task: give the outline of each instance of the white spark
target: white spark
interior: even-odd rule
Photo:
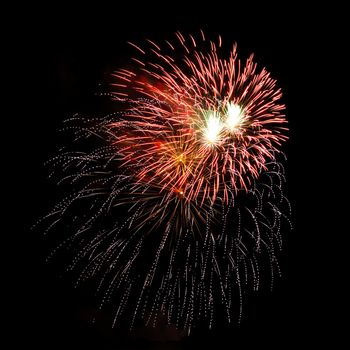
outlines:
[[[220,119],[219,115],[215,112],[210,112],[207,117],[206,120],[206,125],[203,133],[206,141],[210,144],[214,144],[218,142],[220,134],[221,131],[223,126]]]
[[[225,126],[232,132],[238,129],[241,124],[242,124],[244,117],[244,113],[242,109],[239,105],[232,103],[228,103],[227,108],[226,115],[226,119]]]

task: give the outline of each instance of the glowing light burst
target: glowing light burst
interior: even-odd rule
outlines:
[[[236,131],[238,131],[244,120],[244,113],[240,106],[237,105],[233,103],[228,103],[226,112],[226,116],[225,125],[232,133]]]
[[[210,145],[214,145],[220,141],[220,135],[222,128],[222,124],[220,118],[216,113],[217,112],[208,112],[208,116],[204,119],[206,119],[205,125],[203,132],[204,141]]]
[[[52,220],[48,230],[69,230],[68,239],[57,247],[74,246],[78,251],[67,269],[80,271],[77,283],[92,278],[97,279],[102,296],[101,308],[113,301],[115,315],[113,325],[126,318],[132,327],[140,317],[147,324],[155,324],[160,314],[164,314],[170,323],[189,331],[193,325],[204,322],[211,328],[217,315],[225,314],[228,322],[240,318],[242,305],[242,287],[250,284],[256,290],[260,284],[260,261],[269,261],[272,284],[274,273],[279,273],[276,252],[281,246],[281,229],[288,222],[290,207],[282,189],[285,181],[281,145],[287,138],[284,105],[280,103],[281,91],[265,69],[259,71],[251,55],[244,64],[238,57],[235,44],[227,59],[220,57],[221,37],[218,45],[206,39],[202,31],[199,41],[176,32],[176,43],[166,42],[162,47],[150,40],[144,48],[131,43],[136,50],[133,68],[121,69],[113,73],[112,96],[121,111],[100,119],[71,118],[65,128],[74,132],[74,139],[86,145],[78,152],[64,151],[51,161],[59,180],[74,185],[74,191],[62,200],[44,220]]]
[[[168,143],[168,135],[177,135],[191,144],[191,164],[183,174],[169,174],[169,181],[176,179],[184,189],[186,198],[204,200],[209,197],[214,203],[219,192],[228,203],[230,190],[237,192],[242,189],[248,190],[268,161],[275,159],[275,154],[285,138],[286,121],[282,112],[285,107],[278,102],[281,96],[280,90],[275,87],[276,83],[265,69],[258,71],[251,55],[244,65],[238,58],[235,44],[228,59],[220,58],[215,44],[210,42],[206,51],[191,35],[188,41],[178,32],[177,37],[184,52],[182,59],[176,61],[179,49],[175,53],[175,46],[167,41],[164,49],[151,41],[149,50],[136,47],[143,57],[134,59],[137,66],[133,71],[122,69],[115,73],[117,91],[113,92],[116,99],[126,99],[133,90],[145,98],[132,112],[133,126],[142,130],[146,142],[140,143],[129,149],[126,158],[131,158],[138,145],[143,148],[152,144],[156,132],[158,137]],[[151,167],[141,170],[143,180],[147,173],[149,179],[156,178],[166,164],[157,164],[159,156],[150,148],[147,156]],[[136,135],[130,134],[128,142],[132,143]],[[154,172],[153,164],[159,165],[159,172]],[[208,152],[207,146],[212,146],[212,152]],[[205,38],[202,33],[202,40],[205,44]],[[130,118],[124,122],[130,124]]]

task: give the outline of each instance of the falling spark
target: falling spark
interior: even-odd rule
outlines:
[[[280,274],[276,255],[282,244],[281,231],[289,222],[290,205],[282,190],[285,180],[281,145],[286,139],[286,120],[283,113],[285,106],[280,103],[281,93],[275,81],[265,69],[259,71],[251,56],[244,64],[238,58],[235,44],[229,58],[221,58],[220,53],[223,43],[220,35],[218,44],[208,41],[201,30],[200,40],[176,33],[177,43],[167,41],[165,46],[149,41],[145,47],[131,43],[139,56],[133,58],[133,67],[114,71],[111,96],[121,111],[99,119],[73,118],[67,122],[66,130],[71,130],[76,141],[82,143],[81,151],[63,151],[50,161],[59,182],[71,185],[73,190],[41,221],[48,222],[47,231],[69,232],[68,238],[53,251],[52,255],[64,247],[75,247],[75,256],[67,269],[78,272],[77,285],[88,279],[96,279],[102,297],[100,308],[113,304],[114,316],[113,326],[125,318],[132,328],[138,319],[149,325],[155,325],[160,314],[164,315],[170,324],[188,331],[196,324],[203,322],[210,328],[214,325],[216,316],[223,309],[228,322],[241,318],[243,288],[251,285],[254,290],[259,289],[262,261],[269,261],[272,284],[275,273]]]

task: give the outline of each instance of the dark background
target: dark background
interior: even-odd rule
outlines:
[[[41,349],[184,349],[196,347],[224,349],[229,348],[245,349],[255,347],[283,349],[289,346],[301,347],[327,344],[334,349],[342,333],[339,315],[343,307],[339,300],[337,282],[337,249],[332,238],[338,232],[330,210],[333,206],[327,196],[329,179],[326,171],[322,171],[325,159],[332,164],[329,147],[323,147],[328,127],[327,122],[331,106],[324,105],[329,97],[325,79],[330,70],[328,57],[333,48],[325,21],[333,15],[319,8],[289,7],[239,7],[232,3],[213,3],[199,7],[173,3],[155,6],[132,3],[114,7],[85,7],[78,10],[62,6],[23,10],[23,18],[18,18],[19,38],[16,42],[16,71],[20,73],[16,81],[17,101],[12,110],[24,109],[13,121],[16,134],[11,146],[16,158],[14,203],[11,209],[13,244],[9,250],[11,273],[10,291],[16,301],[10,303],[12,332],[10,348],[17,348],[14,344]],[[30,230],[30,226],[56,201],[57,188],[47,180],[47,171],[43,164],[56,150],[60,140],[58,132],[62,121],[76,112],[93,114],[102,110],[105,102],[94,94],[99,92],[109,73],[127,60],[131,52],[125,41],[142,42],[146,37],[155,41],[170,38],[176,30],[193,33],[201,29],[214,37],[221,33],[225,46],[237,41],[240,54],[244,57],[254,51],[256,61],[270,71],[283,90],[290,130],[290,140],[286,146],[288,186],[287,192],[294,209],[293,218],[294,230],[286,235],[281,260],[283,276],[276,282],[273,292],[264,291],[247,296],[242,324],[212,331],[197,331],[179,344],[152,342],[112,329],[107,322],[94,327],[89,324],[89,316],[94,307],[83,292],[74,290],[69,282],[55,267],[45,264],[46,244],[42,237]]]

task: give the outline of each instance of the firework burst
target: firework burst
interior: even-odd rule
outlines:
[[[114,75],[118,81],[114,85],[119,88],[115,93],[116,98],[125,98],[132,89],[145,97],[130,113],[125,121],[118,121],[115,125],[118,130],[125,123],[135,131],[129,135],[121,135],[116,131],[117,143],[131,145],[124,149],[126,163],[133,159],[138,159],[139,147],[141,148],[140,156],[147,165],[140,169],[140,180],[155,181],[159,175],[165,188],[172,187],[181,190],[187,200],[210,199],[215,202],[217,195],[222,196],[227,204],[230,191],[248,190],[251,186],[253,178],[257,178],[268,161],[275,159],[275,153],[286,138],[284,133],[286,121],[282,112],[285,106],[278,103],[282,93],[275,86],[275,81],[265,69],[258,71],[251,55],[244,65],[237,57],[235,44],[228,60],[219,58],[217,46],[211,41],[207,52],[200,48],[192,36],[187,44],[184,37],[178,32],[177,36],[184,51],[184,57],[177,61],[173,58],[175,50],[174,46],[167,42],[170,52],[164,54],[159,46],[151,42],[150,53],[137,47],[142,56],[155,58],[152,62],[134,58],[135,62],[139,65],[138,69],[117,71]],[[166,152],[168,159],[164,159],[163,147],[172,149],[173,153]],[[205,39],[203,34],[201,41]]]
[[[215,320],[215,314],[225,313],[228,323],[241,315],[243,285],[251,284],[255,290],[260,285],[259,261],[266,258],[270,261],[272,281],[274,273],[279,271],[275,252],[281,245],[280,227],[283,221],[289,222],[288,215],[283,213],[281,208],[290,206],[282,191],[284,181],[283,156],[280,145],[286,140],[285,106],[280,103],[281,93],[267,71],[258,69],[251,55],[244,64],[237,56],[236,44],[227,59],[220,56],[221,38],[216,43],[206,40],[202,31],[199,40],[176,33],[176,44],[166,41],[162,47],[149,40],[145,49],[131,43],[137,52],[133,69],[121,69],[114,72],[111,95],[117,104],[122,104],[121,112],[93,120],[77,118],[68,121],[67,129],[74,131],[75,139],[93,147],[81,152],[64,151],[50,161],[63,182],[74,184],[74,191],[61,201],[44,220],[52,220],[48,230],[68,228],[71,233],[59,247],[72,246],[75,251],[75,256],[68,269],[80,271],[77,283],[96,276],[102,296],[101,307],[114,301],[114,324],[126,318],[131,326],[140,318],[147,324],[155,324],[160,314],[165,315],[169,323],[188,330],[197,323],[206,322],[210,328]]]

